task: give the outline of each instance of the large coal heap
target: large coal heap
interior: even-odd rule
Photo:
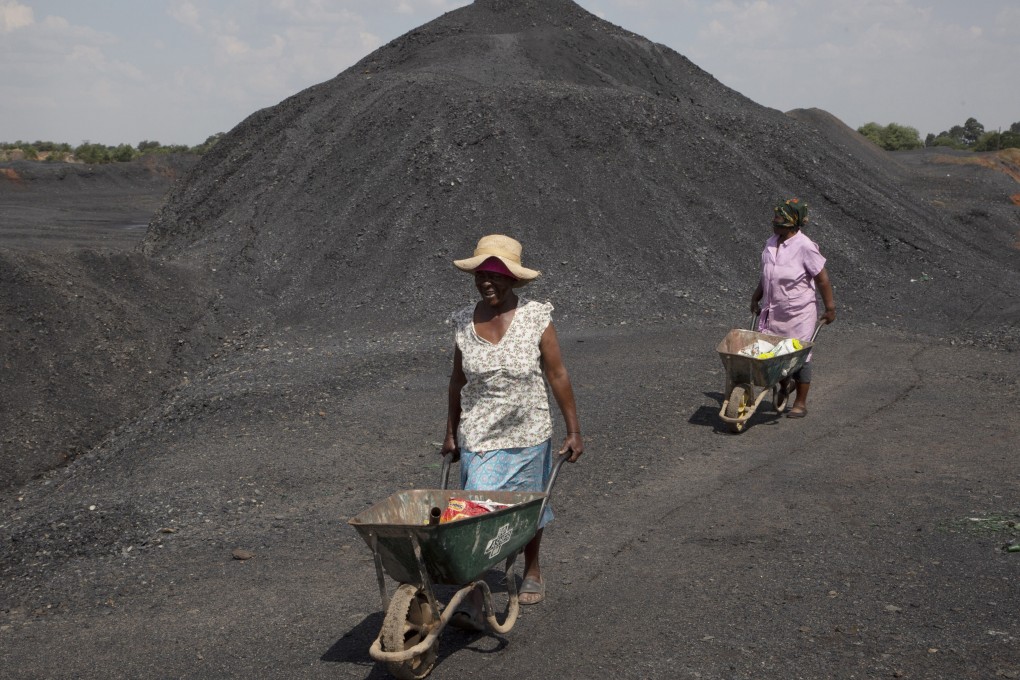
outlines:
[[[334,78],[249,117],[225,137],[176,191],[150,225],[144,250],[168,258],[194,257],[255,296],[243,303],[279,312],[290,321],[434,318],[470,294],[469,283],[449,262],[469,253],[480,234],[506,232],[524,241],[526,264],[547,272],[532,294],[554,299],[562,312],[611,319],[626,313],[656,317],[717,308],[744,309],[757,272],[758,257],[775,200],[796,195],[812,205],[812,234],[827,256],[840,299],[868,300],[872,316],[909,313],[921,302],[952,290],[936,317],[971,307],[985,288],[1004,277],[992,262],[967,260],[952,215],[902,188],[896,163],[879,163],[856,142],[841,144],[809,123],[756,104],[724,86],[678,53],[602,20],[567,0],[477,0],[391,42]],[[974,243],[1008,235],[973,234]],[[923,291],[908,282],[922,278],[932,284]]]

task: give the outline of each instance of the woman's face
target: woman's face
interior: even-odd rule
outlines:
[[[791,237],[797,231],[796,228],[783,226],[775,223],[773,223],[773,229],[774,233],[778,238],[780,242],[782,242]]]
[[[481,295],[483,301],[490,306],[497,307],[501,305],[512,292],[515,281],[513,278],[500,274],[492,272],[475,272],[475,285]]]

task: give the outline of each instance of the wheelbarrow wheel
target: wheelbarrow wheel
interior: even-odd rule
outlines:
[[[438,623],[426,596],[420,589],[411,584],[401,584],[392,598],[384,620],[381,637],[382,646],[385,651],[403,651],[423,641]],[[438,638],[435,644],[426,651],[402,662],[387,662],[387,668],[392,675],[403,680],[414,680],[423,678],[432,670],[437,658]]]
[[[748,407],[748,399],[747,392],[744,386],[739,385],[734,387],[730,394],[725,413],[728,418],[738,419],[744,416]],[[734,433],[740,433],[744,427],[743,421],[738,423],[730,423],[730,430]]]

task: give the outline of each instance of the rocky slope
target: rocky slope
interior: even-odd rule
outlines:
[[[625,314],[657,319],[711,308],[730,315],[744,309],[774,201],[796,194],[812,206],[811,236],[819,241],[844,304],[868,303],[868,314],[883,319],[904,314],[945,324],[979,303],[988,287],[1016,287],[1015,255],[979,259],[959,250],[959,223],[954,215],[904,187],[894,161],[856,138],[835,140],[817,125],[758,105],[726,87],[678,53],[599,19],[568,0],[523,3],[480,0],[392,41],[335,78],[255,114],[232,131],[171,196],[150,227],[145,252],[172,259],[198,259],[222,277],[249,283],[254,303],[292,322],[390,322],[397,325],[442,314],[466,288],[448,261],[471,250],[478,235],[508,232],[524,241],[528,263],[548,273],[533,294],[557,298],[562,311],[613,322]],[[924,299],[942,298],[945,308],[923,309]]]

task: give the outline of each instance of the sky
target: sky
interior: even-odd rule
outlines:
[[[136,145],[143,140],[196,146],[215,133],[227,132],[252,113],[338,74],[377,48],[448,11],[470,3],[463,0],[0,0],[0,142],[42,141]],[[729,87],[760,104],[781,110],[816,107],[826,110],[854,129],[870,122],[914,126],[923,137],[975,118],[988,130],[1006,129],[1020,118],[1020,0],[611,0],[578,0],[583,8],[613,23],[676,50]]]

